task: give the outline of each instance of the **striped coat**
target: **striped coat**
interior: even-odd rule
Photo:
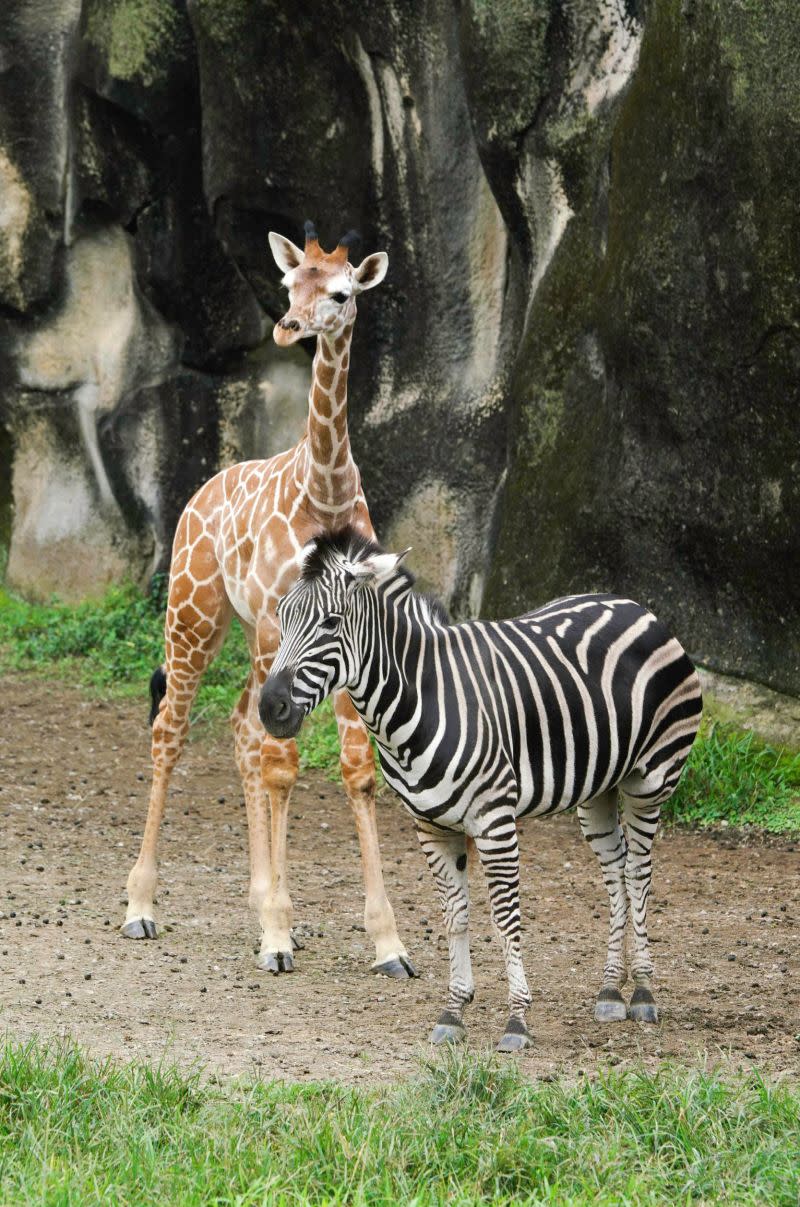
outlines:
[[[344,686],[379,746],[384,774],[412,814],[441,898],[450,950],[450,983],[446,1007],[431,1035],[434,1042],[464,1038],[463,1011],[474,991],[469,954],[465,837],[473,837],[487,876],[493,916],[503,944],[509,983],[510,1018],[500,1050],[514,1050],[530,1042],[524,1015],[531,1000],[521,961],[517,819],[577,807],[582,830],[600,861],[611,909],[609,944],[602,986],[594,1009],[597,1021],[614,1021],[629,1016],[621,991],[627,975],[624,939],[628,912],[632,914],[634,936],[632,1017],[648,1022],[657,1019],[646,919],[651,873],[650,853],[661,804],[674,791],[700,723],[701,695],[697,674],[681,646],[652,613],[629,599],[604,594],[566,597],[514,620],[450,624],[438,603],[413,591],[413,579],[393,556],[349,530],[313,541],[307,548],[302,576],[279,606],[281,645],[260,702],[262,722],[276,737],[296,733],[305,715],[333,690]]]

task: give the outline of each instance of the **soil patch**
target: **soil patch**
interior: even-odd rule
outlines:
[[[305,942],[294,974],[272,977],[254,968],[256,925],[247,908],[246,825],[230,736],[225,728],[196,727],[176,776],[162,836],[158,942],[132,942],[119,936],[127,874],[138,850],[149,783],[147,704],[102,700],[49,680],[11,675],[0,680],[0,820],[0,1027],[13,1037],[72,1036],[95,1054],[203,1064],[216,1073],[367,1083],[411,1073],[444,998],[448,963],[434,887],[409,820],[388,789],[381,796],[379,822],[387,886],[402,935],[422,977],[401,983],[369,975],[372,949],[363,928],[363,897],[357,841],[342,787],[317,774],[301,776],[290,810],[290,883],[299,933]],[[520,1059],[532,1075],[579,1074],[609,1063],[709,1060],[800,1074],[800,951],[800,849],[792,842],[755,843],[737,836],[667,831],[656,840],[651,921],[661,1022],[655,1028],[629,1023],[600,1027],[591,1016],[606,950],[607,900],[597,866],[573,815],[527,823],[522,830],[526,970],[535,997],[529,1020],[536,1047]],[[506,987],[499,945],[491,930],[482,875],[473,867],[472,942],[478,993],[467,1016],[470,1044],[483,1047],[499,1039],[506,1019]]]

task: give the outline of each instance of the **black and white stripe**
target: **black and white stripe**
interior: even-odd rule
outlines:
[[[451,973],[448,1003],[432,1038],[449,1040],[463,1035],[462,1013],[474,990],[469,960],[466,837],[473,838],[487,875],[493,918],[503,943],[510,988],[511,1021],[501,1046],[508,1050],[528,1042],[524,1019],[530,997],[521,961],[517,819],[577,808],[583,832],[599,859],[611,904],[610,938],[603,982],[595,1013],[602,1021],[627,1016],[620,990],[626,978],[624,936],[628,907],[633,916],[634,950],[631,964],[635,985],[630,1014],[648,1022],[656,1019],[646,921],[651,872],[650,853],[661,803],[673,793],[700,723],[701,695],[697,674],[679,643],[649,611],[630,600],[607,594],[565,597],[514,620],[450,624],[438,604],[412,590],[413,580],[393,556],[347,530],[317,539],[307,548],[304,573],[279,606],[282,643],[262,696],[262,720],[276,736],[287,736],[329,692],[344,685],[380,748],[384,776],[412,813],[441,897],[450,945]]]

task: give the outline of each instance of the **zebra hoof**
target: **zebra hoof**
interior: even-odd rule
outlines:
[[[121,933],[124,937],[132,939],[157,939],[157,929],[155,921],[149,918],[135,918],[125,922],[121,928]]]
[[[532,1039],[523,1021],[517,1017],[511,1016],[504,1035],[496,1047],[496,1051],[500,1053],[512,1053],[520,1051],[532,1045]]]
[[[268,952],[260,954],[257,964],[259,969],[275,975],[294,971],[294,963],[292,954],[288,951],[283,951],[279,952]]]
[[[466,1039],[466,1030],[461,1020],[454,1014],[445,1010],[440,1016],[430,1035],[430,1044],[435,1045],[464,1043]]]
[[[620,992],[614,988],[603,988],[598,995],[594,1011],[594,1017],[596,1021],[602,1023],[624,1021],[628,1015],[627,1008]]]
[[[387,960],[380,964],[374,964],[371,969],[373,974],[387,976],[394,979],[404,980],[418,977],[418,973],[414,965],[407,956],[403,955]]]
[[[629,1011],[631,1019],[638,1022],[654,1024],[658,1022],[658,1013],[654,998],[650,990],[642,986],[637,986],[634,990],[632,997]]]

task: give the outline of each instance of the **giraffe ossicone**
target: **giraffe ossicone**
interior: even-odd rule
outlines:
[[[328,254],[322,249],[313,224],[307,224],[304,249],[274,231],[268,240],[289,295],[289,307],[272,332],[279,347],[306,337],[316,337],[306,430],[295,447],[268,460],[239,463],[210,479],[188,503],[177,526],[172,552],[165,631],[164,689],[152,724],[153,779],[141,851],[128,879],[128,907],[122,934],[132,938],[156,938],[157,841],[170,778],[186,739],[191,705],[203,674],[223,644],[234,615],[245,630],[251,662],[247,683],[232,716],[236,754],[247,810],[250,869],[250,903],[261,923],[260,968],[276,973],[294,970],[293,909],[286,878],[288,801],[299,770],[296,744],[266,736],[258,714],[258,697],[278,647],[277,603],[298,576],[304,547],[314,535],[350,524],[370,538],[374,535],[358,471],[351,452],[347,423],[347,384],[357,296],[383,281],[389,262],[384,251],[370,254],[356,267],[349,262],[352,231]],[[375,945],[373,970],[399,979],[417,975],[399,936],[384,886],[375,815],[375,765],[368,735],[345,692],[334,698],[345,790],[354,815],[360,845],[365,888],[365,926]]]

